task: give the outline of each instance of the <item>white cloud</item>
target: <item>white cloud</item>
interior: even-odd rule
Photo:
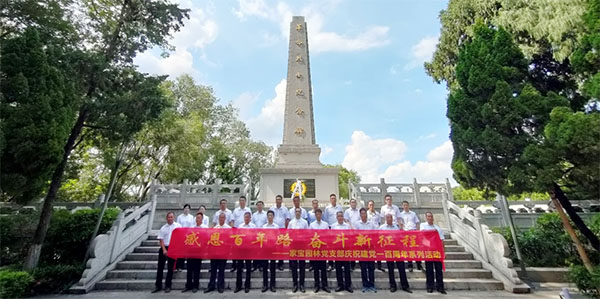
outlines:
[[[419,141],[423,140],[432,139],[438,136],[436,135],[438,134],[432,133],[431,134],[419,136],[417,140]]]
[[[264,0],[238,0],[238,7],[233,9],[233,13],[241,20],[244,20],[251,16],[265,19],[278,24],[282,36],[287,42],[289,35],[289,25],[294,15],[301,15],[306,16],[310,48],[311,52],[315,53],[322,52],[341,52],[360,51],[384,46],[390,43],[388,35],[389,31],[389,27],[385,26],[371,26],[360,32],[353,35],[346,35],[333,32],[328,32],[323,30],[323,23],[324,15],[328,14],[338,5],[339,1],[330,1],[309,5],[300,9],[295,10],[282,1],[273,6],[269,6]]]
[[[194,58],[191,51],[198,50],[202,52],[205,47],[215,41],[218,35],[218,25],[209,15],[206,11],[201,8],[196,6],[191,1],[183,0],[178,1],[181,7],[187,8],[191,8],[190,18],[185,20],[184,25],[179,32],[174,33],[171,42],[175,49],[168,57],[164,58],[159,55],[147,52],[138,55],[134,61],[139,67],[141,71],[153,74],[167,74],[173,77],[187,73],[198,79],[200,73],[193,68]],[[204,53],[201,53],[201,58],[207,63]]]
[[[252,114],[251,112],[254,105],[260,96],[260,93],[244,92],[232,101],[233,106],[239,109],[241,119],[245,119],[251,116]]]
[[[430,61],[436,48],[438,41],[438,37],[429,36],[423,38],[416,44],[411,48],[411,61],[404,66],[404,70],[410,70],[422,65],[425,61]]]
[[[346,155],[342,163],[344,167],[355,170],[360,174],[363,181],[368,182],[375,182],[379,181],[379,175],[385,165],[401,160],[403,158],[407,148],[404,142],[390,138],[382,139],[374,139],[366,134],[362,131],[354,131],[351,138],[351,143],[346,148]]]
[[[425,161],[418,161],[414,163],[410,161],[404,160],[404,154],[407,150],[407,147],[403,141],[391,138],[381,139],[375,139],[367,135],[361,131],[354,131],[352,135],[351,142],[346,148],[346,155],[342,163],[344,167],[355,170],[359,173],[363,182],[367,183],[378,182],[380,178],[384,178],[389,182],[412,182],[413,178],[417,178],[418,182],[445,182],[446,177],[450,179],[451,183],[456,184],[452,177],[451,162],[453,151],[452,145],[450,141],[446,141],[441,145],[431,150],[427,155]]]
[[[262,108],[258,116],[250,118],[246,123],[250,130],[252,138],[256,140],[263,140],[267,145],[276,146],[282,142],[284,110],[285,106],[286,83],[286,79],[282,79],[275,87],[275,97],[267,101]]]
[[[332,153],[334,149],[332,147],[325,145],[323,145],[323,148],[322,148],[320,156],[321,158],[328,155],[328,154]]]

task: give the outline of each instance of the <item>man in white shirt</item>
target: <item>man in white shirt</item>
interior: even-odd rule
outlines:
[[[426,287],[428,293],[432,293],[434,288],[439,292],[446,295],[443,279],[442,262],[438,261],[425,261],[426,275]],[[433,223],[434,219],[433,214],[429,211],[425,213],[426,219],[426,223],[420,223],[420,231],[431,230],[436,230],[438,233],[443,243],[444,238],[445,239],[443,231],[439,226]],[[433,281],[435,276],[435,282]]]
[[[380,217],[385,217],[385,215],[390,214],[393,216],[393,221],[399,225],[397,226],[401,226],[400,219],[399,221],[400,211],[398,207],[398,206],[392,204],[392,196],[388,194],[386,194],[384,198],[386,204],[381,207],[380,213]]]
[[[215,213],[213,217],[213,227],[217,225],[218,223],[220,214],[225,214],[226,216],[226,220],[225,224],[226,224],[230,223],[232,216],[232,212],[227,207],[227,200],[222,198],[219,202],[220,207],[219,208]]]
[[[233,212],[232,211],[232,216],[230,220],[229,225],[233,228],[239,227],[244,221],[244,214],[248,212],[251,213],[251,209],[246,206],[246,196],[240,196],[239,201],[239,206],[235,208]],[[235,272],[238,267],[239,263],[243,263],[243,260],[232,260],[232,266],[229,272]]]
[[[367,209],[367,214],[368,220],[373,226],[373,227],[377,229],[381,224],[381,220],[380,213],[376,211],[374,206],[375,204],[373,200],[369,200],[368,202]],[[382,272],[386,272],[382,266],[382,265],[381,261],[377,261],[377,263],[376,268]]]
[[[155,289],[151,293],[155,293],[162,290],[162,282],[164,266],[167,260],[167,275],[165,281],[165,293],[169,293],[171,289],[171,286],[175,261],[174,259],[168,257],[167,255],[172,233],[176,228],[180,228],[182,226],[174,221],[175,217],[174,212],[167,212],[166,219],[167,223],[163,225],[158,233],[158,238],[160,242],[160,246],[158,254],[158,266],[155,285]]]
[[[263,260],[263,286],[262,291],[263,293],[270,289],[272,293],[275,292],[276,280],[276,274],[275,270],[276,262],[275,260]],[[270,229],[279,229],[279,227],[274,221],[275,212],[272,210],[267,211],[267,223],[261,228]],[[270,273],[270,285],[269,282],[269,271]]]
[[[263,210],[264,206],[264,202],[259,200],[256,204],[257,211],[253,213],[252,217],[252,221],[255,225],[258,228],[262,228],[263,226],[267,221],[267,211]],[[258,260],[253,260],[253,264],[252,266],[251,273],[255,271],[258,266],[262,269],[262,264],[263,263]]]
[[[199,286],[199,281],[202,259],[197,259],[191,258],[187,259],[188,265],[187,270],[186,283],[185,287],[181,292],[186,292],[190,290],[194,293],[198,292]],[[204,214],[201,212],[197,212],[195,219],[195,225],[192,227],[201,228],[207,228],[209,227],[203,224]]]
[[[305,270],[306,260],[291,260],[289,261],[292,274],[293,283],[293,287],[292,292],[295,293],[299,290],[303,293],[305,293],[304,283],[305,281]],[[288,225],[288,229],[308,229],[308,222],[302,218],[302,209],[298,207],[294,210],[295,215],[294,219],[291,220]]]
[[[337,212],[342,212],[342,207],[341,205],[337,205],[337,198],[335,194],[330,194],[330,204],[325,208],[323,216],[323,220],[329,224],[331,225],[336,223],[337,221]],[[332,271],[334,267],[334,262],[329,260],[328,265],[329,263],[328,272]]]
[[[388,273],[390,288],[390,292],[396,292],[397,288],[394,272],[396,267],[398,268],[402,290],[409,293],[413,293],[409,288],[409,286],[405,270],[405,266],[403,261],[386,261],[388,269]],[[380,226],[379,230],[392,230],[397,231],[401,228],[394,222],[392,214],[386,214],[385,217],[386,223]]]
[[[350,224],[351,228],[354,228],[354,224],[360,220],[361,219],[359,210],[357,207],[357,202],[354,198],[350,200],[350,206],[349,208],[345,210],[344,215],[345,220]]]
[[[314,288],[315,288],[314,292],[317,293],[321,290],[330,293],[328,286],[326,266],[326,261],[319,260],[317,261],[312,261],[313,266],[314,270]],[[329,224],[322,219],[323,211],[317,207],[314,211],[315,221],[310,224],[309,228],[312,229],[325,230],[329,229]]]
[[[335,261],[336,274],[337,282],[338,286],[335,291],[340,292],[346,290],[351,293],[353,293],[350,272],[350,261]],[[347,230],[351,229],[349,225],[345,221],[343,214],[341,211],[337,213],[337,222],[331,225],[331,230]]]
[[[361,277],[363,286],[362,291],[364,293],[370,291],[377,293],[374,283],[374,271],[375,263],[372,261],[358,261],[361,269]],[[359,210],[360,216],[360,221],[355,222],[354,229],[363,230],[372,230],[376,229],[368,220],[367,211],[364,207]]]
[[[319,205],[318,200],[314,199],[313,201],[312,199],[312,210],[308,212],[308,216],[307,220],[309,224],[309,225],[315,221],[316,219],[315,212],[318,208],[319,210]]]
[[[215,290],[215,280],[216,282],[216,286],[219,293],[224,293],[224,273],[226,262],[226,260],[222,259],[212,259],[210,263],[211,268],[211,272],[209,282],[207,287],[203,293],[208,293]],[[218,223],[212,228],[219,229],[232,229],[227,223],[227,215],[224,213],[220,213],[218,216]]]
[[[289,209],[289,212],[290,218],[294,218],[296,208],[300,208],[301,210],[301,218],[307,221],[308,223],[308,214],[306,210],[304,208],[300,207],[300,197],[298,196],[294,196],[293,201],[293,207]]]
[[[400,214],[400,221],[402,225],[402,229],[406,231],[411,231],[418,230],[419,225],[420,221],[418,217],[415,212],[411,211],[410,210],[408,201],[403,201],[402,204],[403,211]],[[413,273],[413,266],[412,261],[407,261],[407,266],[409,271]],[[418,271],[419,270],[423,270],[422,268],[421,261],[416,261]]]
[[[281,228],[286,228],[291,218],[289,211],[282,203],[284,198],[280,195],[276,195],[276,202],[275,206],[271,207],[270,210],[274,212],[274,222]],[[283,272],[283,260],[278,260],[278,269]]]
[[[251,282],[251,270],[252,260],[238,260],[236,280],[236,287],[234,293],[241,291],[242,287],[242,274],[244,267],[246,271],[246,275],[245,279],[244,288],[245,293],[249,293]],[[250,211],[244,213],[244,222],[237,227],[241,229],[251,229],[256,228],[255,224],[251,222],[251,215],[252,215]]]
[[[176,222],[180,224],[182,228],[183,227],[193,227],[195,223],[195,217],[193,216],[189,213],[191,208],[192,207],[188,204],[184,204],[183,213],[178,216],[176,220]],[[176,271],[180,273],[181,269],[185,269],[185,263],[187,259],[183,258],[179,259],[177,259],[176,264]]]
[[[206,206],[204,205],[200,205],[199,208],[198,212],[200,212],[204,215],[202,219],[203,219],[202,222],[203,220],[202,224],[208,228],[209,226],[210,228],[210,218],[206,212]]]

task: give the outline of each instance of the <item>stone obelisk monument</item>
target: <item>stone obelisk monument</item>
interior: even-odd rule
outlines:
[[[329,203],[329,195],[333,193],[338,194],[338,168],[325,168],[319,160],[320,148],[315,141],[315,129],[313,113],[313,104],[309,57],[307,28],[303,16],[294,16],[291,23],[290,30],[287,82],[285,104],[283,138],[283,142],[278,148],[278,159],[274,168],[261,169],[260,190],[260,199],[267,204],[275,202],[275,196],[279,194],[283,196],[286,206],[291,207],[290,198],[298,179],[301,180],[305,206],[310,206],[312,199],[317,199],[322,203]]]

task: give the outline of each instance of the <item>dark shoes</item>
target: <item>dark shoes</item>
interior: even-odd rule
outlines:
[[[189,291],[192,290],[186,287],[180,292],[184,293]]]
[[[197,288],[193,288],[192,291],[194,293],[195,293],[199,290]]]
[[[397,291],[397,288],[395,287],[390,287],[390,292],[393,293]]]
[[[218,289],[218,293],[223,293],[224,291],[224,289],[220,288]]]
[[[417,270],[418,270],[422,271],[423,269],[421,265],[422,264],[417,264]]]
[[[327,287],[323,287],[321,288],[324,292],[329,293],[331,292]]]
[[[438,291],[438,292],[445,295],[446,294],[448,293],[443,289],[439,290]]]
[[[172,289],[168,287],[167,286],[164,290],[165,293],[169,293],[171,290]]]
[[[234,293],[237,293],[241,291],[243,289],[240,287],[236,287],[234,291]]]
[[[349,293],[353,293],[353,289],[350,287],[346,288],[346,289]]]
[[[294,293],[296,293],[298,290],[298,286],[296,285],[294,285],[292,291]]]
[[[314,290],[314,293],[318,293],[320,290],[319,286],[318,288],[317,286]]]
[[[408,293],[414,293],[408,288],[402,288],[402,290]]]
[[[215,290],[215,288],[213,287],[209,288],[208,288],[204,290],[204,293],[209,293]]]
[[[267,286],[263,286],[262,290],[260,291],[264,293],[265,292],[269,289]]]
[[[427,293],[433,293],[433,289],[427,289]]]
[[[280,265],[276,268],[280,271],[283,271],[284,270],[283,265]]]
[[[251,290],[250,289],[249,287],[245,287],[244,292],[247,293]]]
[[[152,290],[151,293],[156,293],[162,290],[162,288],[156,288]]]
[[[299,288],[300,292],[305,293],[305,289],[303,285],[300,285]]]
[[[273,286],[271,286],[270,289],[271,292],[276,292],[276,288]]]
[[[337,287],[335,290],[335,292],[340,292],[344,290],[344,288],[342,287]]]
[[[379,267],[376,269],[385,273],[386,271],[384,268],[380,267]]]

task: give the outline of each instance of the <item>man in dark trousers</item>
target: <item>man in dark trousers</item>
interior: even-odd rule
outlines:
[[[326,265],[326,261],[322,260],[317,261],[312,261],[314,272],[314,292],[316,293],[322,290],[325,292],[330,293],[330,290],[328,288],[327,274]],[[325,230],[330,229],[328,223],[321,219],[323,214],[322,210],[317,207],[314,211],[315,220],[310,224],[309,229],[323,229]]]
[[[155,289],[151,293],[155,293],[162,290],[162,283],[165,261],[167,261],[167,274],[165,282],[165,293],[169,293],[171,290],[171,285],[175,260],[167,257],[168,249],[172,233],[174,229],[181,227],[178,223],[174,222],[175,217],[173,212],[167,212],[166,219],[167,223],[162,226],[158,234],[158,238],[160,242],[160,246],[158,254],[158,266],[155,285]]]
[[[335,265],[337,282],[338,286],[335,291],[340,292],[346,290],[351,293],[353,293],[350,272],[350,261],[335,261]],[[342,210],[336,213],[337,218],[337,222],[330,225],[332,230],[350,230],[350,225],[345,222],[344,216]]]
[[[300,290],[303,294],[305,291],[304,285],[305,279],[305,270],[306,260],[290,260],[290,270],[292,271],[293,287],[292,292],[294,293]],[[308,229],[308,222],[300,216],[303,214],[301,208],[297,207],[298,208],[294,208],[294,213],[295,217],[290,221],[288,225],[288,229]],[[293,202],[299,201],[299,197],[295,197]]]
[[[387,261],[388,272],[390,288],[390,292],[396,292],[397,288],[394,272],[396,267],[398,268],[400,277],[401,287],[404,292],[412,293],[409,287],[405,270],[405,266],[404,261]],[[379,227],[380,230],[400,230],[400,228],[394,221],[393,216],[390,212],[385,215],[385,223]]]
[[[196,259],[190,258],[187,259],[188,263],[187,272],[186,283],[185,287],[181,292],[186,292],[190,290],[194,293],[198,292],[199,286],[199,279],[202,259]],[[191,227],[202,228],[208,228],[208,225],[203,224],[204,220],[204,215],[202,212],[198,212],[195,219],[196,225]]]
[[[245,268],[246,273],[245,278],[244,289],[245,293],[249,292],[251,284],[251,272],[252,260],[239,260],[237,268],[236,283],[236,287],[234,293],[241,291],[242,287],[242,273]],[[244,229],[252,229],[257,228],[255,224],[251,222],[251,216],[252,216],[251,212],[247,211],[244,215],[244,223],[238,225],[237,228]]]
[[[438,261],[425,261],[426,275],[426,287],[428,293],[432,293],[434,288],[439,292],[446,295],[443,279],[442,262]],[[437,225],[433,224],[434,218],[432,212],[426,212],[426,223],[420,223],[420,230],[436,230],[438,233],[442,242],[445,238],[442,229]],[[434,281],[434,275],[435,277],[435,284]],[[435,275],[433,274],[435,269]]]
[[[272,293],[275,292],[276,282],[276,271],[275,273],[276,260],[263,260],[263,286],[262,291],[263,293],[270,289]],[[262,228],[269,229],[279,229],[279,227],[274,221],[275,212],[272,210],[267,211],[267,223],[264,224]],[[269,272],[270,274],[270,285],[269,282]]]
[[[226,262],[228,260],[220,259],[212,259],[210,263],[211,269],[211,273],[208,286],[204,293],[208,293],[215,290],[215,280],[216,282],[216,286],[219,293],[224,293],[224,274]],[[220,213],[218,216],[218,223],[212,228],[223,229],[230,229],[231,227],[226,223],[227,215],[224,213]]]

